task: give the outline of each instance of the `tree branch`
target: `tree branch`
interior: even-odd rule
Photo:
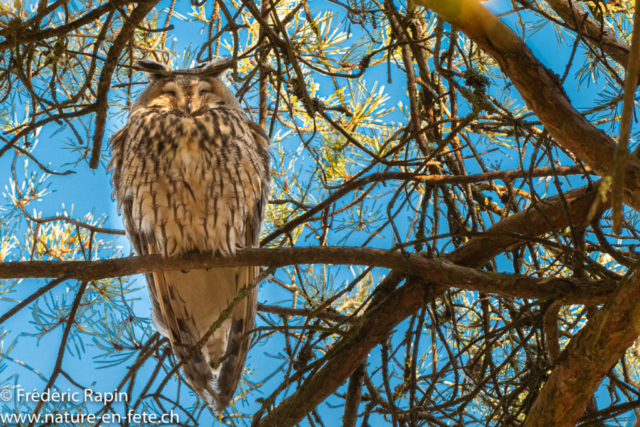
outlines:
[[[432,10],[445,20],[458,28],[496,60],[505,75],[511,80],[526,103],[553,136],[558,143],[570,151],[587,164],[600,176],[607,176],[613,161],[615,144],[607,134],[594,126],[584,117],[574,109],[559,82],[554,81],[554,74],[541,64],[522,40],[510,29],[476,0],[418,0],[417,3]],[[629,160],[625,167],[625,202],[640,212],[640,166]]]
[[[360,321],[347,332],[330,351],[330,356],[325,364],[318,372],[306,379],[294,394],[287,398],[274,408],[258,423],[257,427],[275,426],[280,427],[292,426],[299,422],[307,412],[312,410],[338,388],[367,357],[370,351],[381,341],[403,320],[421,307],[424,300],[432,299],[439,293],[445,291],[446,287],[426,286],[419,280],[409,280],[406,284],[397,289],[379,303],[365,312]]]
[[[606,27],[589,15],[587,11],[583,9],[578,1],[556,0],[545,0],[549,5],[562,19],[567,25],[575,31],[578,31],[578,26],[581,26],[582,34],[588,38],[593,45],[599,47],[616,62],[623,67],[627,66],[630,48],[628,45],[619,39]]]
[[[93,22],[99,19],[103,15],[114,10],[117,6],[121,6],[134,2],[129,0],[122,1],[109,1],[102,5],[92,10],[81,17],[65,25],[53,28],[41,29],[31,32],[24,31],[24,29],[29,27],[31,23],[27,22],[24,26],[15,29],[10,33],[1,32],[0,35],[6,38],[0,44],[0,50],[10,49],[15,46],[15,37],[17,36],[19,43],[22,44],[39,41],[54,37],[61,37],[69,33]]]
[[[359,405],[361,400],[362,384],[365,375],[366,365],[363,363],[356,368],[349,380],[345,401],[344,414],[342,419],[343,423],[343,427],[355,427],[357,419]]]
[[[448,255],[447,258],[458,265],[479,268],[496,256],[505,251],[514,249],[526,242],[526,238],[519,239],[509,233],[515,233],[531,237],[543,235],[557,229],[563,229],[572,224],[576,226],[586,225],[588,212],[598,194],[600,187],[600,180],[594,184],[569,191],[563,194],[569,211],[565,211],[562,200],[558,195],[537,202],[526,210],[514,214],[502,220],[491,227],[482,235],[471,239]],[[606,201],[597,205],[596,218],[610,208],[610,201]]]
[[[113,43],[106,57],[97,87],[96,112],[95,129],[93,137],[93,143],[89,167],[93,169],[97,168],[99,164],[102,142],[104,134],[108,108],[108,94],[111,84],[111,80],[115,69],[118,64],[121,53],[129,40],[133,35],[139,23],[142,22],[147,15],[160,0],[147,0],[142,2],[138,2],[138,6],[131,12],[130,16],[123,15],[124,22],[122,28]]]
[[[633,344],[640,332],[640,278],[637,274],[628,280],[622,282],[612,298],[603,309],[580,330],[560,355],[552,372],[530,410],[523,427],[546,426],[574,426],[584,410],[589,400],[605,376],[625,353],[628,347]]]
[[[604,302],[613,290],[613,283],[581,279],[556,277],[543,279],[507,274],[493,273],[456,265],[444,259],[428,258],[422,255],[371,248],[347,247],[295,247],[259,249],[251,248],[238,250],[234,257],[217,257],[210,254],[190,253],[180,258],[165,259],[160,255],[154,255],[95,261],[25,261],[0,263],[0,278],[56,278],[63,277],[80,280],[93,280],[159,271],[201,269],[205,268],[251,266],[268,266],[279,267],[303,264],[362,265],[396,270],[412,277],[419,277],[446,286],[516,297],[541,299],[556,298],[568,303],[598,304]]]

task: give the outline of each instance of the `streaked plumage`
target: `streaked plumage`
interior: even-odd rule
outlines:
[[[159,253],[166,257],[174,257],[192,250],[216,252],[224,256],[235,253],[236,248],[257,246],[269,192],[268,138],[261,128],[250,121],[231,92],[217,76],[231,63],[226,59],[212,62],[203,68],[176,73],[161,64],[146,60],[136,63],[148,73],[149,85],[132,107],[127,124],[112,137],[111,142],[114,195],[117,199],[127,233],[137,254]],[[259,270],[254,267],[162,272],[147,275],[148,289],[152,302],[153,320],[160,333],[170,339],[178,361],[185,358],[242,288],[251,284]],[[257,296],[257,288],[235,308],[233,313],[206,343],[205,347],[183,366],[183,372],[191,387],[217,411],[224,409],[232,398],[242,374],[250,340],[246,332],[253,328]],[[229,349],[230,353],[217,370],[211,368]]]

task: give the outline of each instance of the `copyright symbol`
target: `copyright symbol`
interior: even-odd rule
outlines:
[[[12,394],[11,390],[7,389],[0,391],[0,400],[6,402],[11,400],[12,398]]]

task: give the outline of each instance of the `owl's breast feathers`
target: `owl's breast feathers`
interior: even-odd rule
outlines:
[[[269,192],[268,138],[261,128],[248,120],[242,111],[222,108],[212,109],[196,116],[181,115],[159,109],[137,109],[132,113],[126,126],[115,134],[111,140],[114,193],[129,237],[137,254],[160,253],[169,258],[191,250],[218,252],[223,255],[234,254],[237,247],[257,246]],[[186,358],[240,291],[250,285],[259,272],[255,267],[147,273],[148,290],[151,298],[154,324],[162,334],[170,339],[178,360]],[[249,346],[248,331],[253,329],[257,300],[257,287],[238,304],[231,315],[206,342],[204,348],[183,363],[183,371],[191,387],[218,411],[223,409],[232,397],[240,380]]]
[[[234,254],[236,248],[245,246],[245,222],[249,221],[256,225],[260,224],[264,206],[258,206],[264,203],[269,191],[268,141],[262,129],[248,120],[243,113],[224,109],[212,109],[197,117],[177,115],[152,109],[134,112],[123,130],[124,135],[115,135],[112,141],[114,192],[121,208],[123,201],[131,201],[133,226],[137,232],[143,234],[157,243],[161,253],[170,256],[196,249],[203,251],[220,251],[222,255]],[[253,246],[258,236],[247,236]]]

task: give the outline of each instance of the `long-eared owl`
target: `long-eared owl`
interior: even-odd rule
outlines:
[[[230,59],[216,60],[199,69],[172,71],[163,64],[148,60],[137,61],[136,66],[144,71],[149,81],[147,87],[132,106],[126,125],[112,136],[111,143],[114,194],[130,241],[138,254],[160,254],[166,257],[175,257],[189,251],[214,252],[223,256],[234,254],[237,248],[258,246],[261,227],[268,198],[270,177],[268,148],[269,140],[262,128],[249,120],[236,98],[219,77],[230,65]],[[182,366],[184,375],[192,389],[217,411],[224,409],[232,398],[242,375],[250,340],[247,332],[253,328],[257,302],[257,287],[237,305],[233,312],[195,354],[192,350],[238,293],[252,283],[258,272],[258,267],[240,267],[158,272],[146,275],[152,306],[152,317],[157,330],[170,340],[177,359],[181,361],[194,353]]]

